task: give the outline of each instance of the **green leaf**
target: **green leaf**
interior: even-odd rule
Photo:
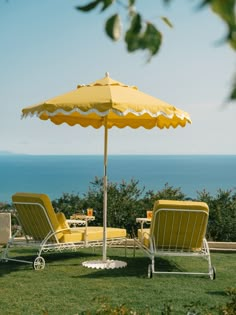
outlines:
[[[120,16],[117,14],[115,14],[106,21],[105,28],[107,34],[111,39],[116,41],[117,40],[120,38],[121,32],[121,25]]]
[[[140,14],[135,14],[132,18],[130,27],[127,31],[125,37],[125,41],[127,45],[127,50],[130,52],[132,52],[138,49],[140,49],[140,34],[142,27],[142,19]]]
[[[232,100],[236,100],[236,78],[233,86],[232,89],[230,96],[231,101]]]
[[[113,4],[114,0],[103,0],[102,3],[103,1],[103,6],[101,11],[105,11],[109,6]]]
[[[230,98],[232,100],[236,100],[236,87],[234,88],[233,89],[231,93]]]
[[[142,26],[142,19],[140,14],[136,14],[132,17],[131,24],[131,25],[128,31],[132,32],[132,33],[136,34],[140,33]]]
[[[236,25],[232,26],[230,26],[229,29],[228,40],[231,46],[235,51],[236,49]]]
[[[127,50],[130,52],[132,52],[138,49],[140,49],[140,39],[138,35],[134,33],[130,30],[129,29],[126,33],[125,37],[125,41],[127,45]]]
[[[157,30],[153,24],[147,22],[146,27],[144,33],[137,33],[133,32],[133,29],[131,28],[126,32],[125,41],[127,45],[128,52],[132,52],[139,49],[146,50],[148,50],[151,56],[155,55],[158,51],[161,45],[162,41],[162,34]]]
[[[235,20],[235,0],[212,0],[210,3],[211,9],[218,15],[229,25],[235,25],[236,21]]]
[[[136,0],[129,0],[129,6],[133,6],[135,4]]]
[[[82,6],[77,6],[76,9],[81,11],[86,12],[90,11],[96,7],[100,2],[103,2],[103,0],[96,0],[94,1],[89,3],[89,4]]]
[[[162,35],[156,28],[153,24],[149,23],[147,23],[146,31],[145,32],[142,37],[141,43],[142,49],[146,49],[150,51],[151,56],[155,55],[158,51],[161,45],[162,41]]]
[[[225,1],[219,0],[212,0],[210,4],[212,11],[215,13],[227,24],[228,28],[228,32],[227,39],[229,43],[234,50],[236,50],[236,17],[235,4],[235,0],[229,0]]]
[[[161,17],[161,18],[165,24],[166,24],[171,28],[173,28],[173,24],[171,23],[167,17]]]

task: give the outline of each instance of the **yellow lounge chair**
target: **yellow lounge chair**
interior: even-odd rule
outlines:
[[[43,269],[45,266],[45,261],[41,254],[46,252],[55,251],[60,252],[64,250],[75,250],[79,248],[102,246],[103,240],[103,227],[88,227],[83,220],[66,220],[66,219],[63,213],[55,213],[54,209],[48,196],[44,194],[26,193],[17,193],[12,196],[13,203],[17,211],[16,215],[18,219],[21,228],[24,235],[23,241],[20,241],[17,237],[17,233],[9,240],[1,258],[2,261],[16,261],[28,263],[33,263],[34,269]],[[36,246],[38,249],[38,254],[34,262],[18,259],[10,258],[8,255],[11,245],[23,245]],[[107,228],[107,244],[110,245],[123,243],[126,239],[126,230],[118,228]],[[79,227],[71,228],[69,225],[70,223],[84,225],[83,227]]]
[[[154,273],[175,274],[185,274],[206,275],[210,277],[210,279],[215,279],[215,269],[211,264],[210,254],[208,244],[205,238],[209,212],[208,206],[205,202],[185,201],[159,200],[155,202],[151,221],[150,229],[142,228],[138,230],[138,236],[134,241],[134,256],[136,246],[142,249],[147,255],[151,259],[151,263],[148,267],[148,277],[151,278]],[[155,267],[155,257],[162,257],[165,256],[201,257],[204,257],[208,263],[208,272],[194,272],[172,271],[158,271]]]

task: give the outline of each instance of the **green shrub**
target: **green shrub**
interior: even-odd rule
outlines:
[[[219,189],[215,197],[212,197],[207,191],[198,192],[198,199],[207,203],[210,209],[209,216],[209,220],[207,232],[207,239],[215,241],[228,241],[236,242],[236,228],[235,230],[236,222],[236,194],[231,190],[226,190],[226,191]]]

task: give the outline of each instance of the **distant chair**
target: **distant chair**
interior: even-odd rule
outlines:
[[[63,213],[55,213],[54,209],[48,196],[44,194],[28,193],[17,193],[12,196],[12,200],[17,212],[17,216],[21,229],[14,234],[12,238],[9,239],[6,247],[2,254],[1,261],[10,261],[23,262],[33,264],[34,269],[38,270],[45,268],[45,260],[41,255],[44,253],[53,251],[60,252],[67,250],[77,250],[78,248],[82,248],[102,246],[103,242],[103,227],[99,227],[93,226],[89,227],[86,220],[66,220],[66,219]],[[9,258],[9,252],[12,245],[17,246],[33,246],[37,248],[38,252],[37,256],[33,262],[17,258]],[[126,230],[118,228],[107,228],[107,244],[110,245],[123,243],[126,239]],[[19,232],[21,232],[22,238],[19,238]],[[75,227],[70,227],[71,224],[77,226]]]
[[[209,210],[207,204],[203,202],[189,201],[157,200],[155,203],[152,215],[150,229],[142,228],[138,230],[138,236],[134,241],[134,256],[135,252],[136,246],[143,250],[146,255],[151,259],[151,263],[148,267],[148,277],[151,278],[153,274],[181,274],[206,275],[210,277],[210,279],[215,279],[216,274],[215,269],[212,265],[208,244],[205,237],[208,220]],[[208,267],[206,272],[198,272],[165,270],[163,271],[155,267],[155,257],[170,257],[179,256],[185,257],[204,258],[208,261]]]

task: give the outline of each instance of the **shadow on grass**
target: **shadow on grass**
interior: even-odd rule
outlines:
[[[127,262],[127,266],[125,268],[109,269],[95,269],[83,267],[83,268],[88,270],[88,273],[82,275],[74,276],[72,278],[98,278],[105,277],[103,278],[114,277],[130,277],[147,278],[148,274],[148,266],[151,262],[148,257],[125,257],[121,258],[120,256],[113,256],[109,259],[117,260],[121,260]],[[165,271],[177,271],[175,270],[181,271],[181,268],[171,261],[160,258],[156,259],[156,265],[158,266],[158,270]]]
[[[226,291],[207,291],[206,293],[210,295],[219,296],[227,296],[227,295]]]
[[[14,249],[14,256],[12,253],[9,258],[29,261],[29,263],[20,262],[12,261],[0,261],[0,278],[12,272],[23,270],[34,270],[33,266],[33,262],[37,256],[37,251],[33,251],[33,250],[29,248],[25,249],[26,248],[22,249]],[[90,252],[74,251],[76,252],[50,253],[42,253],[42,257],[44,258],[46,266],[52,264],[55,266],[76,266],[81,264],[81,261],[86,260],[89,258],[99,256],[100,258],[100,253]],[[76,264],[75,259],[79,260]],[[1,257],[1,252],[0,255]]]
[[[124,252],[118,250],[119,256],[113,250],[113,255],[109,255],[108,257],[113,260],[121,260],[127,262],[127,267],[124,268],[99,270],[86,268],[82,266],[82,261],[97,260],[102,259],[102,253],[100,249],[94,251],[90,249],[83,249],[73,252],[64,252],[60,253],[56,252],[46,253],[42,253],[42,256],[45,260],[46,266],[51,264],[51,268],[56,267],[67,267],[80,266],[84,273],[72,278],[81,278],[120,277],[132,277],[147,278],[148,270],[148,266],[151,262],[149,258],[145,256],[128,257],[124,257]],[[11,258],[26,260],[32,262],[32,263],[26,263],[10,261],[6,262],[0,262],[0,278],[12,272],[23,270],[33,270],[33,261],[37,256],[37,250],[30,248],[15,248],[11,253]],[[173,261],[160,258],[155,259],[157,269],[161,271],[183,271],[180,266]]]

